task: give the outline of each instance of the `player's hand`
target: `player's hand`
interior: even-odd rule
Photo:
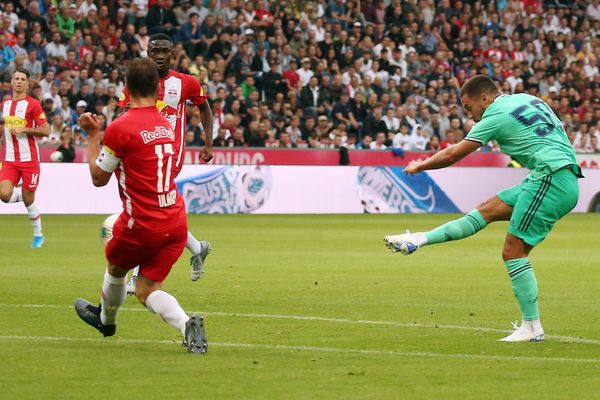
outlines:
[[[207,163],[211,161],[213,157],[213,148],[211,147],[205,146],[201,148],[200,158],[201,160]]]
[[[11,128],[10,131],[12,135],[15,135],[23,133],[25,128],[23,127],[14,127],[16,128]]]
[[[411,160],[407,166],[404,170],[405,174],[408,174],[413,175],[422,171],[421,167],[423,162],[420,160],[413,160],[412,162]]]
[[[90,112],[85,112],[80,116],[79,120],[79,124],[88,134],[88,136],[94,137],[98,133],[100,125],[97,115],[89,113]]]

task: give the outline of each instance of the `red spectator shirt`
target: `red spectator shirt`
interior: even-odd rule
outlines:
[[[190,101],[194,105],[198,106],[204,103],[207,98],[198,80],[193,76],[171,70],[164,78],[160,79],[156,107],[168,120],[176,135],[175,141],[176,161],[176,174],[182,169],[182,163],[183,147],[185,142],[186,126],[186,101]],[[118,103],[121,108],[125,108],[130,100],[127,87],[125,87]]]
[[[33,161],[39,163],[39,153],[37,143],[33,135],[19,134],[14,135],[10,133],[10,129],[14,128],[25,127],[31,128],[39,126],[47,122],[41,104],[37,100],[27,95],[24,99],[18,100],[8,99],[1,104],[2,115],[4,122],[5,154],[4,161],[11,162],[28,162]]]
[[[122,227],[135,231],[164,232],[171,230],[178,224],[185,224],[185,207],[183,199],[177,191],[175,181],[175,154],[176,136],[170,124],[162,114],[158,112],[154,106],[133,108],[111,123],[105,131],[102,150],[95,164],[106,172],[115,173],[124,210],[117,222]]]

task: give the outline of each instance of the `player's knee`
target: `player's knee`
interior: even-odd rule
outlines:
[[[147,306],[146,305],[147,298],[149,294],[148,291],[142,288],[136,286],[136,289],[135,294],[138,299],[143,306]]]
[[[513,256],[513,253],[509,247],[510,246],[504,246],[504,247],[502,251],[502,255],[503,261],[512,260],[510,259],[518,258]]]
[[[5,203],[7,203],[10,201],[12,194],[12,190],[11,192],[0,190],[0,200]]]
[[[516,244],[506,243],[502,251],[502,257],[504,261],[520,258],[523,258],[528,256],[527,251],[524,250],[522,246],[514,245]]]

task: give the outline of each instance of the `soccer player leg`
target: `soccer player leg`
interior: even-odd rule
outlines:
[[[5,162],[2,169],[0,169],[0,200],[6,203],[11,203],[23,201],[21,189],[16,186],[21,178],[21,172],[15,167],[14,163]]]
[[[173,296],[162,290],[162,283],[169,273],[173,265],[181,255],[185,246],[187,233],[187,229],[179,229],[170,233],[168,241],[154,256],[140,265],[140,274],[137,281],[136,294],[141,302],[145,305],[150,312],[157,314],[170,326],[180,331],[184,339],[183,343],[190,353],[206,354],[207,346],[206,336],[204,332],[203,317],[198,315],[188,316]]]
[[[126,284],[126,276],[128,269],[125,269],[111,265],[108,268],[103,281],[101,301],[101,321],[103,325],[116,325],[116,320],[119,309],[124,302],[126,297],[125,282]]]
[[[125,287],[126,275],[128,270],[113,265],[109,265],[105,274],[102,286],[100,306],[96,306],[84,299],[80,298],[75,301],[75,311],[82,320],[102,333],[105,337],[114,335],[116,331],[116,321],[118,312],[126,297]]]
[[[204,271],[204,263],[207,256],[212,248],[211,242],[205,241],[198,241],[188,230],[187,235],[186,248],[192,253],[192,257],[190,258],[191,274],[191,280],[196,281],[200,278]]]
[[[394,251],[399,251],[406,255],[411,254],[419,248],[428,245],[463,239],[472,235],[478,232],[487,226],[488,222],[499,220],[495,215],[502,216],[507,213],[510,214],[511,208],[495,197],[482,205],[484,208],[480,209],[474,209],[461,218],[448,222],[430,231],[422,233],[421,232],[413,233],[408,232],[404,234],[386,236],[385,239],[387,246]],[[484,212],[495,216],[487,220],[483,217]],[[487,209],[492,210],[492,206],[497,208],[492,211],[487,212]]]
[[[22,189],[23,201],[27,209],[28,215],[33,228],[33,233],[32,248],[38,248],[42,247],[44,240],[42,229],[41,212],[35,201],[35,192],[38,186],[40,174],[40,170],[39,163],[33,162],[26,162],[22,169],[22,176],[23,184]]]
[[[537,281],[528,257],[529,252],[532,248],[545,239],[556,222],[574,208],[577,202],[579,190],[576,177],[568,170],[559,170],[553,174],[539,179],[525,179],[522,184],[522,191],[515,205],[513,215],[509,224],[508,233],[503,252],[503,258],[510,277],[514,294],[518,301],[522,316],[522,325],[510,335],[500,340],[505,341],[544,341],[544,332],[540,322],[538,303],[538,288]]]

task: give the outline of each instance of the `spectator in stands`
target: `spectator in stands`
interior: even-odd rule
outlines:
[[[375,141],[370,142],[369,148],[372,150],[384,150],[388,148],[385,144],[386,139],[387,139],[385,132],[380,131],[376,134]]]
[[[441,146],[439,137],[434,135],[430,139],[425,148],[425,151],[436,152],[440,151],[441,150]]]
[[[183,42],[185,48],[187,53],[191,58],[195,58],[196,54],[202,54],[203,47],[201,29],[200,31],[199,14],[192,12],[189,16],[188,21],[183,24],[180,31],[180,37]]]
[[[62,154],[61,162],[66,163],[70,163],[74,162],[76,155],[75,146],[74,148],[72,136],[70,130],[64,129],[60,136],[60,146],[55,150]]]
[[[151,6],[146,15],[146,23],[148,27],[150,35],[157,33],[164,33],[174,37],[178,34],[177,27],[178,23],[175,15],[172,9],[173,5],[173,0],[157,0],[155,4]]]

